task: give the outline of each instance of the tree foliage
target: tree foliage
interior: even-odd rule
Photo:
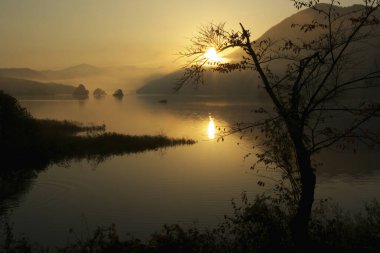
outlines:
[[[79,84],[77,88],[73,91],[73,95],[76,99],[77,98],[83,99],[88,98],[89,92],[83,84]]]
[[[6,94],[2,91],[0,91],[0,141],[4,142],[11,136],[23,136],[27,134],[33,130],[34,126],[31,115],[27,111],[25,108],[21,107],[18,101],[13,97]]]

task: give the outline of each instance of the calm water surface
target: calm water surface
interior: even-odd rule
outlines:
[[[67,232],[72,227],[79,238],[87,238],[93,229],[101,225],[117,224],[120,234],[130,233],[139,237],[145,237],[158,229],[165,223],[179,223],[186,226],[195,223],[202,227],[212,227],[226,214],[231,212],[231,198],[239,199],[242,191],[247,191],[251,197],[270,188],[273,182],[262,177],[277,177],[273,172],[264,171],[252,172],[250,167],[254,161],[254,156],[244,160],[244,155],[251,151],[252,143],[243,141],[236,136],[229,137],[223,143],[209,138],[210,114],[217,126],[222,126],[254,117],[250,111],[255,108],[252,104],[241,102],[226,102],[222,99],[200,98],[195,99],[169,98],[166,104],[159,103],[160,97],[141,97],[129,95],[120,100],[109,97],[99,100],[91,99],[84,101],[62,100],[22,100],[21,103],[37,118],[67,119],[81,122],[107,125],[107,130],[130,134],[165,134],[172,137],[184,137],[196,139],[198,143],[192,146],[182,146],[137,154],[111,157],[99,164],[89,161],[72,161],[68,164],[54,165],[39,173],[37,178],[31,181],[27,191],[15,201],[7,203],[16,232],[23,233],[33,241],[53,245],[61,245],[74,237]],[[324,165],[318,176],[317,197],[332,197],[344,207],[355,210],[361,207],[363,202],[377,197],[380,192],[380,172],[378,165],[378,153],[368,153],[358,156],[339,154],[324,156]],[[267,183],[264,188],[257,185],[259,179]]]

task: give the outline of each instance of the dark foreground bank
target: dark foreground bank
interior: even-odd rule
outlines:
[[[213,229],[200,229],[196,227],[182,227],[178,225],[164,225],[161,231],[153,234],[145,241],[129,236],[118,234],[116,225],[97,229],[86,239],[75,239],[69,244],[62,248],[47,249],[40,245],[33,244],[25,238],[18,238],[13,235],[11,226],[4,220],[2,224],[3,230],[3,236],[0,242],[0,252],[84,252],[131,252],[135,253],[176,252],[206,252],[225,253],[268,252],[296,252],[290,230],[291,220],[295,211],[294,207],[280,198],[275,198],[262,195],[257,197],[250,203],[244,195],[240,204],[233,203],[234,213],[230,216],[225,216],[218,226]],[[308,252],[380,252],[380,204],[375,201],[366,205],[362,212],[351,214],[325,201],[320,201],[315,207],[309,229],[311,238]],[[69,231],[71,238],[78,238],[74,231]]]

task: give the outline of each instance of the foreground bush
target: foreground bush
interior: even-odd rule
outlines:
[[[294,210],[281,200],[263,195],[257,197],[250,203],[244,194],[240,205],[233,202],[233,214],[226,217],[216,228],[203,230],[196,227],[184,228],[179,225],[164,225],[161,231],[153,234],[145,241],[130,237],[122,239],[118,234],[115,225],[105,228],[98,228],[88,240],[78,240],[63,248],[56,250],[60,252],[134,252],[138,253],[175,252],[191,253],[196,252],[224,252],[232,253],[255,252],[295,252],[290,230],[290,223]],[[329,250],[331,252],[380,252],[380,205],[376,201],[366,204],[363,211],[355,214],[346,213],[338,207],[325,201],[321,201],[316,206],[310,226],[311,243],[309,252],[321,252]],[[6,252],[44,252],[43,248],[31,245],[26,239],[15,239],[9,226],[6,226],[6,237],[0,249]]]

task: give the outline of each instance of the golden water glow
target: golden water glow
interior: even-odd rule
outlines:
[[[208,137],[210,140],[215,138],[216,132],[216,127],[214,121],[214,120],[210,115],[209,117],[208,132]]]
[[[217,52],[215,48],[209,48],[204,55],[204,56],[208,61],[210,63],[220,63],[224,60],[223,59]]]

